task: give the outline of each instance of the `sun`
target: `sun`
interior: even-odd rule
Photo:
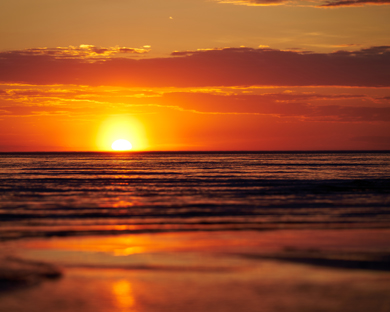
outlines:
[[[97,150],[104,151],[141,151],[147,149],[148,145],[148,142],[145,129],[142,123],[138,120],[131,116],[125,115],[112,115],[103,120],[102,121],[96,136],[96,146]]]
[[[132,144],[128,141],[124,139],[118,139],[112,143],[111,148],[116,151],[128,151],[132,149]]]

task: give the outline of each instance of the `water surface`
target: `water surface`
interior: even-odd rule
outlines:
[[[390,153],[380,152],[332,152],[270,153],[250,152],[170,153],[133,152],[121,153],[0,153],[0,238],[4,239],[21,237],[120,233],[127,232],[181,231],[194,230],[241,230],[245,229],[343,227],[388,227],[390,219]]]

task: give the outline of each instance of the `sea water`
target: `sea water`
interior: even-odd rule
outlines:
[[[157,152],[89,153],[76,152],[72,153],[0,153],[0,239],[96,234],[111,234],[144,232],[232,230],[288,228],[333,228],[386,227],[390,226],[390,153],[386,152]]]

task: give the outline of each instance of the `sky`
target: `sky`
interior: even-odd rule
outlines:
[[[189,151],[242,150],[246,151],[293,150],[390,150],[390,0],[308,0],[33,0],[2,0],[0,6],[0,152],[27,151],[110,151],[112,142],[118,139],[129,140],[136,151]]]

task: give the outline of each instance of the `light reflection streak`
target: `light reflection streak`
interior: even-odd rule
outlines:
[[[127,280],[121,280],[114,282],[112,286],[112,293],[114,297],[114,303],[115,305],[118,309],[118,311],[136,311],[138,310],[134,309],[135,304],[135,300],[131,283]]]
[[[126,207],[135,205],[133,203],[128,201],[121,200],[119,201],[114,204],[113,203],[113,207],[117,208],[122,207]]]
[[[115,249],[114,251],[114,255],[117,256],[125,256],[134,254],[141,253],[145,252],[145,248],[141,247],[127,247],[129,248],[125,248]]]

